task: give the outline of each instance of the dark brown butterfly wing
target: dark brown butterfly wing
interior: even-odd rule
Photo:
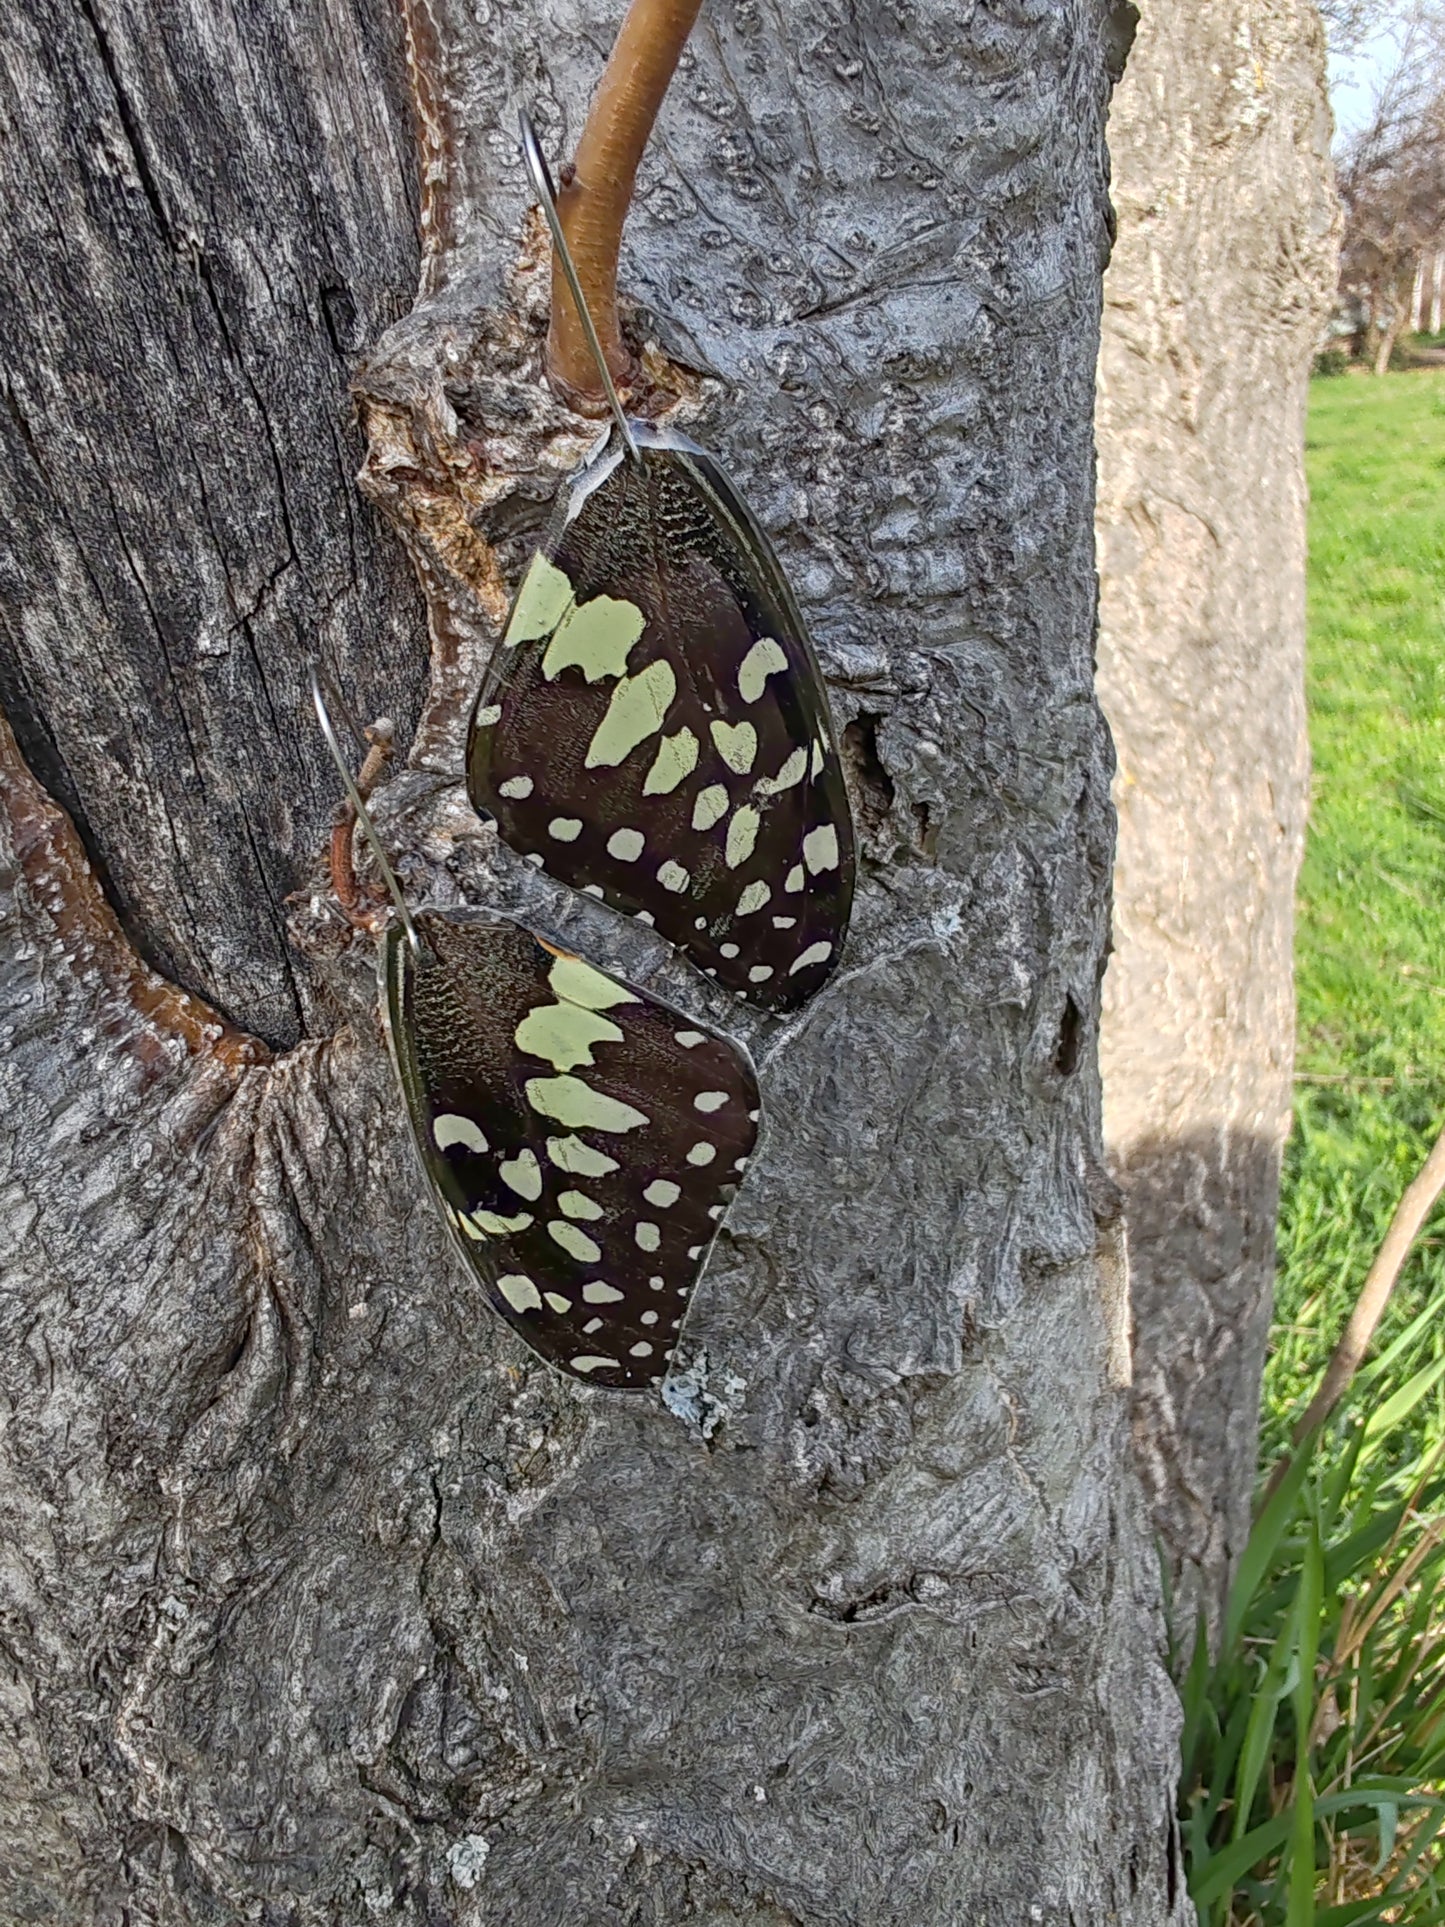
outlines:
[[[752,1066],[737,1046],[636,989],[549,945],[509,919],[416,914],[419,954],[398,927],[389,930],[382,951],[383,998],[393,1055],[424,1170],[457,1242],[499,1314],[549,1363],[580,1380],[617,1389],[645,1389],[661,1380],[719,1223],[755,1143],[759,1098]]]
[[[503,839],[563,881],[644,918],[717,980],[764,1009],[788,1009],[815,993],[836,965],[849,921],[854,875],[854,834],[823,683],[796,604],[762,531],[711,458],[690,444],[638,425],[641,465],[627,460],[616,438],[574,482],[548,537],[533,559],[476,705],[468,745],[468,787],[474,806],[494,816]]]

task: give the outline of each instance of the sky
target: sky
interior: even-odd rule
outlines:
[[[1349,56],[1330,55],[1329,63],[1331,100],[1335,115],[1337,140],[1345,138],[1368,120],[1377,88],[1399,54],[1401,26],[1398,21],[1381,29],[1364,42],[1357,52]]]

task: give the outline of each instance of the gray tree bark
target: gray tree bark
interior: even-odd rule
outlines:
[[[1336,219],[1322,33],[1312,0],[1156,0],[1146,11],[1108,123],[1119,238],[1108,273],[1099,383],[1100,694],[1117,743],[1119,832],[1113,941],[1102,1032],[1106,1144],[1126,1198],[1136,1336],[1134,1422],[1156,1527],[1182,1598],[1215,1609],[1248,1529],[1257,1444],[1258,1395],[1271,1306],[1280,1155],[1289,1124],[1294,1035],[1293,898],[1309,786],[1304,707],[1304,403],[1309,365],[1335,283]]]
[[[412,277],[401,47],[378,0],[310,0],[278,34],[257,2],[35,0],[9,50],[7,156],[25,201],[28,331],[5,344],[13,386],[6,687],[26,753],[71,808],[127,919],[117,924],[68,822],[0,735],[0,1208],[7,1259],[0,1305],[0,1914],[59,1923],[800,1923],[1184,1923],[1171,1790],[1176,1707],[1160,1660],[1157,1579],[1129,1465],[1118,1198],[1102,1168],[1095,1046],[1110,877],[1109,743],[1092,695],[1092,390],[1106,224],[1107,21],[1100,0],[820,8],[792,23],[742,4],[704,19],[645,169],[623,268],[657,367],[675,356],[683,417],[720,450],[779,542],[832,680],[866,852],[854,934],[837,980],[791,1023],[724,1014],[762,1064],[765,1132],[694,1312],[667,1403],[590,1392],[552,1377],[484,1310],[421,1190],[375,1019],[371,948],[344,924],[315,867],[329,782],[298,683],[314,637],[358,708],[402,710],[422,662],[418,604],[380,521],[342,486],[354,456],[341,388],[352,347],[399,308]],[[544,499],[584,438],[537,382],[545,283],[513,145],[518,97],[568,147],[615,21],[612,6],[491,10],[439,0],[407,23],[422,156],[423,295],[360,371],[367,491],[402,532],[425,586],[433,671],[409,764],[378,793],[379,816],[418,901],[475,899],[530,913],[705,1015],[723,1005],[653,939],[519,865],[468,812],[458,781],[461,710]],[[126,934],[256,1033],[307,1036],[279,1056],[149,970]],[[300,878],[289,957],[277,948],[278,894]]]

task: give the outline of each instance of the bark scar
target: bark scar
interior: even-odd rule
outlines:
[[[8,827],[18,865],[38,911],[48,920],[58,948],[76,976],[95,972],[113,1004],[133,1014],[134,1028],[127,1037],[115,1036],[152,1072],[164,1067],[166,1039],[179,1041],[190,1056],[209,1058],[233,1073],[269,1062],[271,1054],[262,1041],[232,1025],[202,999],[165,980],[138,957],[104,896],[70,818],[44,791],[24,761],[8,721],[0,712],[0,811]]]

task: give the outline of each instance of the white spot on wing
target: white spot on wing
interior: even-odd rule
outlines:
[[[699,792],[695,800],[691,820],[692,829],[699,831],[707,831],[727,813],[730,801],[729,793],[725,786],[719,784],[706,787]]]
[[[619,1133],[645,1125],[650,1121],[647,1116],[624,1102],[594,1090],[576,1076],[564,1075],[552,1078],[528,1079],[524,1087],[528,1103],[540,1114],[551,1117],[568,1129],[595,1129]]]
[[[804,886],[804,873],[801,864],[794,866],[787,874],[784,881],[785,892],[794,893],[801,891]]]
[[[469,1219],[463,1214],[459,1220],[463,1228],[471,1235],[483,1235],[497,1237],[505,1236],[527,1229],[534,1221],[529,1213],[520,1213],[511,1218],[485,1209],[476,1209]],[[475,1233],[470,1230],[471,1226],[477,1227]]]
[[[501,1162],[498,1169],[503,1182],[519,1195],[530,1201],[537,1201],[542,1194],[543,1183],[539,1164],[534,1152],[529,1148],[524,1148],[515,1159]]]
[[[595,1201],[579,1191],[569,1189],[560,1194],[557,1201],[559,1210],[569,1219],[594,1221],[603,1217],[603,1209]]]
[[[552,1310],[560,1315],[569,1314],[573,1308],[572,1301],[557,1293],[549,1291],[543,1294],[547,1304]]]
[[[691,1049],[706,1041],[705,1034],[692,1030],[674,1032],[675,1040],[685,1048]]]
[[[750,857],[755,846],[761,819],[758,811],[749,805],[743,805],[734,814],[728,825],[724,860],[729,868],[737,868]]]
[[[753,726],[745,722],[733,726],[715,719],[709,725],[711,736],[723,760],[735,773],[746,774],[751,771],[757,752],[757,736]]]
[[[519,1312],[541,1308],[542,1300],[532,1280],[521,1274],[511,1274],[498,1277],[498,1289],[514,1309]]]
[[[620,861],[631,862],[639,858],[645,846],[645,836],[635,828],[625,827],[614,832],[609,839],[606,847],[609,854]]]
[[[480,728],[493,727],[500,719],[502,711],[500,704],[491,704],[479,709],[475,714],[474,725]]]
[[[771,889],[765,882],[756,881],[747,885],[740,894],[737,906],[737,914],[742,915],[752,914],[764,906],[771,899]]]
[[[675,1203],[681,1194],[680,1186],[670,1180],[656,1179],[645,1188],[642,1195],[647,1202],[660,1208],[667,1208]]]
[[[770,637],[762,637],[752,645],[739,668],[738,677],[738,689],[743,701],[750,704],[759,700],[763,693],[768,675],[787,669],[787,657],[777,641]]]
[[[705,1113],[713,1113],[722,1108],[728,1101],[728,1093],[720,1091],[703,1091],[694,1098],[694,1108]]]
[[[788,974],[791,975],[814,964],[826,961],[831,954],[832,945],[827,942],[820,942],[811,946],[801,953],[790,966]]]
[[[597,1280],[584,1284],[582,1295],[585,1301],[592,1304],[620,1303],[624,1297],[623,1293],[604,1281]]]
[[[499,785],[499,794],[510,799],[523,800],[531,795],[534,786],[531,777],[523,775],[506,780]]]
[[[748,973],[750,982],[757,983],[762,983],[768,980],[774,973],[773,967],[768,965],[758,965],[750,968]]]
[[[599,1368],[614,1367],[620,1362],[615,1358],[597,1355],[580,1355],[570,1359],[569,1363],[572,1369],[580,1373],[589,1373]]]
[[[796,750],[787,758],[776,776],[759,778],[755,785],[755,793],[761,796],[769,796],[778,794],[802,781],[807,772],[808,764],[808,753],[805,747]]]
[[[652,1354],[653,1346],[644,1340],[629,1348],[629,1355],[638,1358],[645,1358]]]
[[[601,1259],[601,1249],[592,1238],[570,1222],[554,1220],[546,1223],[547,1232],[560,1247],[580,1263],[595,1263]]]
[[[580,835],[583,825],[580,819],[559,817],[551,820],[547,827],[548,835],[555,840],[569,843],[575,841]]]
[[[693,770],[698,762],[699,746],[697,736],[689,729],[685,727],[673,735],[663,737],[643,785],[643,795],[671,793]]]
[[[711,1164],[717,1156],[716,1146],[707,1142],[698,1142],[692,1146],[687,1155],[687,1162],[691,1165],[700,1167]]]
[[[674,893],[680,893],[686,890],[691,879],[688,871],[670,859],[658,869],[657,878],[664,888]]]
[[[635,1241],[640,1249],[647,1252],[655,1252],[660,1247],[660,1230],[656,1225],[642,1220],[636,1224],[634,1230]]]
[[[477,1154],[485,1154],[489,1147],[485,1135],[472,1120],[455,1113],[448,1113],[436,1117],[432,1127],[434,1142],[439,1150],[444,1151],[455,1143]]]
[[[808,869],[815,874],[827,869],[837,868],[839,863],[839,849],[836,827],[829,823],[817,827],[806,835],[803,841],[803,856]]]
[[[546,1140],[546,1150],[550,1161],[560,1169],[573,1175],[589,1177],[602,1177],[619,1168],[618,1161],[595,1149],[576,1136],[561,1138],[552,1137]]]

